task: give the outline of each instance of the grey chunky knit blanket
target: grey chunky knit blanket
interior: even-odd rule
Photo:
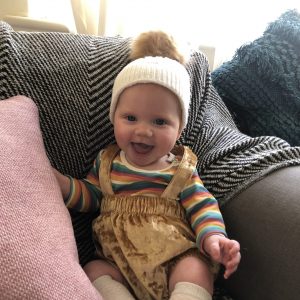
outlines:
[[[232,60],[225,63],[212,73],[213,84],[232,114],[236,123],[241,131],[253,137],[264,135],[278,136],[285,140],[294,146],[300,146],[300,14],[295,10],[289,10],[281,15],[278,19],[271,23],[269,25],[262,36],[254,41],[239,48]]]
[[[113,81],[116,75],[128,62],[129,40],[121,37],[103,37],[58,33],[36,33],[14,32],[8,24],[1,22],[0,27],[0,100],[19,94],[33,98],[39,109],[41,126],[47,153],[52,165],[64,173],[80,178],[86,174],[99,150],[114,141],[113,131],[108,117],[108,113]],[[281,138],[261,136],[253,138],[241,133],[237,128],[228,110],[213,86],[207,60],[202,53],[195,52],[191,57],[187,66],[192,81],[192,97],[189,113],[188,125],[179,142],[191,147],[198,157],[198,168],[205,185],[217,198],[221,206],[248,186],[274,170],[288,166],[300,164],[300,147],[292,147]],[[93,216],[71,212],[80,259],[83,264],[91,258],[94,250],[91,237],[91,222]]]

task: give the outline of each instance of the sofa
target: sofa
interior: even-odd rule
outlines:
[[[58,186],[52,171],[52,166],[64,173],[79,178],[84,177],[98,152],[107,145],[114,142],[113,130],[108,118],[108,111],[113,81],[116,75],[128,63],[130,39],[121,37],[107,37],[55,32],[15,32],[6,22],[0,22],[0,201],[0,267],[1,280],[0,289],[1,299],[102,299],[88,280],[81,267],[95,257],[92,239],[91,222],[97,216],[66,210]],[[192,148],[198,157],[198,168],[203,182],[218,200],[225,220],[228,235],[240,242],[242,258],[238,271],[228,280],[222,280],[222,268],[216,283],[214,300],[282,299],[297,300],[300,294],[300,259],[298,254],[300,227],[300,147],[292,146],[281,137],[264,135],[252,137],[240,131],[227,107],[213,85],[207,59],[203,53],[195,51],[191,56],[186,66],[190,75],[192,95],[187,126],[178,142]]]

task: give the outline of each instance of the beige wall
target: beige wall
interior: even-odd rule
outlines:
[[[5,15],[21,16],[26,17],[28,14],[28,5],[27,0],[0,0],[0,17],[7,16]]]

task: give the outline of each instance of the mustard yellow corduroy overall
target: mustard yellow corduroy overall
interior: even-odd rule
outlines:
[[[178,195],[193,172],[196,162],[196,157],[187,147],[176,147],[172,152],[176,155],[181,155],[182,159],[179,165],[178,170],[165,190],[160,197],[115,195],[112,189],[110,178],[111,163],[120,149],[116,146],[110,146],[102,153],[99,177],[103,198],[101,204],[101,215],[93,222],[93,231],[99,255],[118,267],[126,279],[139,300],[155,300],[169,299],[168,284],[168,269],[180,256],[186,255],[188,251],[196,251],[195,236],[185,217],[185,212],[177,199]]]

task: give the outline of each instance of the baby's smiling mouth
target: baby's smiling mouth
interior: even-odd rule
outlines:
[[[131,143],[133,148],[137,153],[141,154],[145,154],[152,150],[154,147],[153,145],[149,145],[142,143]]]

